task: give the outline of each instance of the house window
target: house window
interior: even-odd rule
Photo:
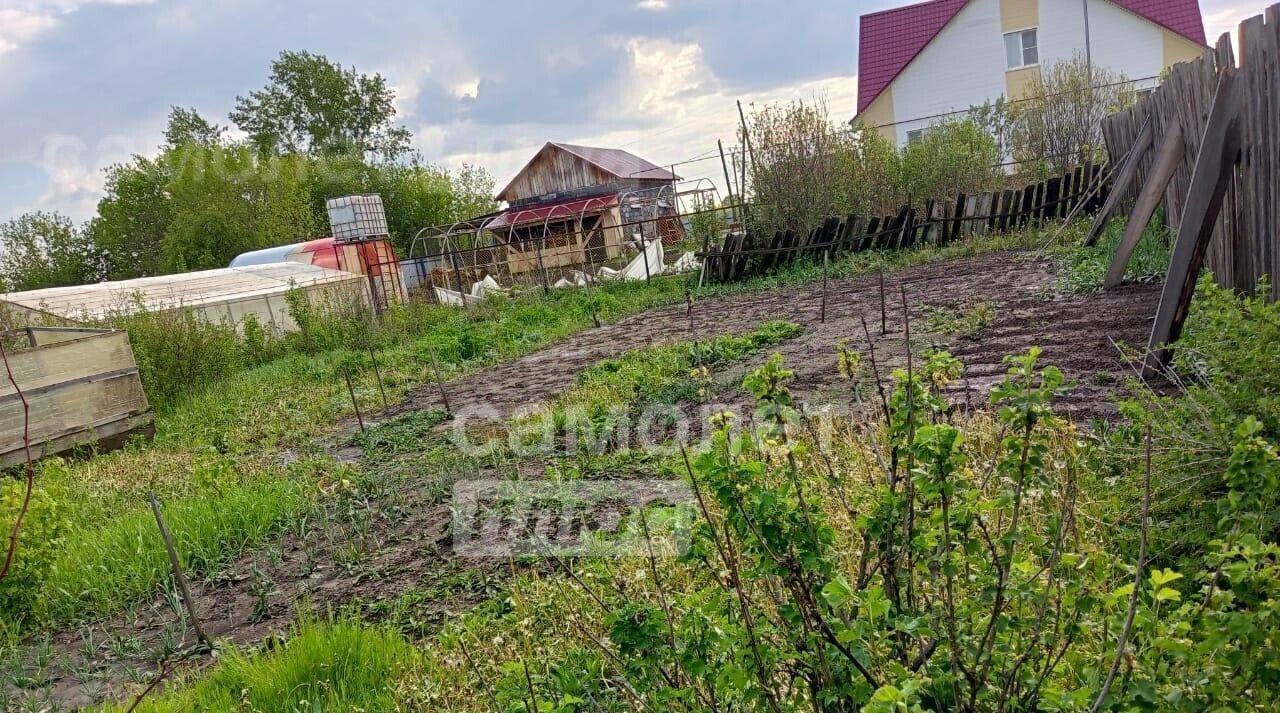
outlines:
[[[927,129],[921,129],[909,130],[907,133],[907,142],[908,146],[918,144],[923,140],[926,130]]]
[[[1037,32],[1036,28],[1023,30],[1004,34],[1007,60],[1007,69],[1012,70],[1032,66],[1039,63]]]

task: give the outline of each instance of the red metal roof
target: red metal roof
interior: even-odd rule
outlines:
[[[553,220],[563,220],[577,217],[581,215],[594,215],[618,205],[618,194],[610,195],[543,205],[532,208],[508,209],[485,224],[484,230],[498,230],[510,227],[544,222],[549,218]]]
[[[969,0],[930,0],[922,3],[864,15],[860,19],[860,31],[858,77],[858,113],[864,111],[966,4]],[[1108,0],[1115,4],[1185,37],[1201,45],[1205,45],[1205,34],[1198,0]]]

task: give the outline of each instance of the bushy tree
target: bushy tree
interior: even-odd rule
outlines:
[[[200,115],[196,109],[173,106],[170,112],[165,133],[166,147],[172,148],[192,143],[205,146],[215,146],[224,143],[226,128],[210,122]]]
[[[20,291],[61,286],[81,284],[99,279],[102,269],[101,257],[89,238],[68,218],[56,213],[35,212],[26,214],[0,224],[0,281],[5,290]]]
[[[172,219],[173,208],[166,190],[170,178],[163,157],[151,158],[136,156],[130,162],[113,165],[106,169],[105,195],[99,202],[96,216],[89,221],[86,230],[91,240],[103,256],[105,277],[112,280],[159,274],[165,272],[163,256],[166,231]]]
[[[1002,180],[1001,157],[996,140],[972,120],[947,120],[929,127],[917,141],[911,142],[902,149],[898,180],[899,189],[912,201],[951,198],[960,193],[973,193],[996,189]]]
[[[1009,104],[1012,127],[1012,144],[1014,157],[1025,166],[1039,168],[1045,174],[1060,173],[1085,162],[1105,160],[1106,154],[1100,125],[1106,117],[1132,104],[1136,97],[1124,74],[1088,62],[1083,56],[1077,55],[1071,59],[1049,64],[1033,79],[1026,95]]]
[[[267,153],[358,154],[393,160],[408,151],[410,135],[406,129],[395,126],[394,92],[380,74],[363,74],[321,56],[305,52],[284,51],[272,64],[269,82],[264,88],[239,97],[230,117],[256,148]]]
[[[326,198],[370,191],[382,195],[393,240],[403,253],[417,229],[489,212],[494,206],[492,177],[482,169],[465,165],[454,172],[425,162],[416,154],[406,154],[395,160],[372,160],[363,152],[263,152],[251,142],[229,141],[223,128],[210,123],[192,109],[173,108],[165,134],[166,140],[155,158],[137,157],[107,170],[106,193],[87,229],[88,240],[100,250],[106,276],[116,279],[224,266],[240,252],[305,240],[328,233]]]
[[[753,152],[750,176],[750,189],[754,194],[753,216],[760,230],[793,229],[802,230],[817,224],[829,216],[868,211],[886,212],[897,199],[892,184],[895,160],[893,147],[875,132],[850,130],[830,122],[825,101],[820,100],[768,106],[750,115],[749,129]]]

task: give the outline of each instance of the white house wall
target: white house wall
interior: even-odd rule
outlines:
[[[1108,68],[1138,82],[1139,86],[1153,86],[1163,67],[1164,55],[1164,33],[1159,26],[1115,5],[1107,0],[1089,0],[1089,23],[1092,60],[1096,66]],[[1082,0],[1039,0],[1041,61],[1042,66],[1061,60],[1069,60],[1077,53],[1084,55],[1084,17]]]
[[[898,144],[904,144],[910,131],[925,127],[937,120],[929,117],[965,110],[989,97],[1000,97],[1005,91],[1005,55],[1001,25],[999,0],[971,0],[898,76],[893,85],[894,116],[898,122],[896,130]]]
[[[908,133],[936,122],[939,115],[953,114],[1006,95],[1006,63],[1000,0],[971,0],[890,84],[897,144],[906,144]],[[1153,86],[1164,65],[1164,30],[1106,0],[1088,0],[1093,62],[1138,81],[1138,86]],[[1041,67],[1084,52],[1084,23],[1083,0],[1038,0],[1038,39]]]

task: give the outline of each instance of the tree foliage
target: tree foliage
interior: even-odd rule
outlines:
[[[0,277],[5,290],[19,291],[79,284],[92,281],[98,278],[101,266],[98,251],[83,231],[77,228],[69,218],[55,213],[36,212],[22,215],[0,225]]]
[[[952,119],[935,124],[925,131],[919,140],[910,143],[902,149],[898,169],[898,188],[912,201],[951,198],[960,193],[972,193],[993,190],[1001,185],[1004,175],[997,141],[974,121]]]
[[[492,211],[493,178],[480,167],[464,165],[455,171],[427,163],[408,149],[409,132],[394,125],[393,93],[379,75],[364,75],[307,52],[285,52],[273,65],[270,85],[241,99],[230,117],[249,136],[245,141],[232,140],[225,127],[207,119],[194,108],[172,107],[159,152],[109,167],[97,214],[78,230],[65,218],[37,213],[11,221],[0,235],[8,249],[0,268],[8,285],[16,289],[223,267],[241,252],[306,240],[328,232],[326,198],[370,191],[383,196],[392,239],[403,254],[418,229]]]
[[[807,230],[831,216],[852,213],[883,215],[894,213],[906,202],[921,204],[927,199],[952,197],[957,193],[990,190],[1002,180],[998,143],[971,121],[946,121],[929,128],[921,139],[899,150],[878,132],[865,126],[848,127],[830,122],[823,100],[767,106],[749,116],[749,130],[753,151],[749,185],[754,194],[753,217],[759,229],[767,232],[780,229]]]
[[[833,215],[871,211],[888,211],[897,198],[892,179],[895,169],[895,150],[890,144],[874,132],[853,132],[830,121],[824,100],[765,106],[750,116],[749,130],[752,153],[750,188],[754,194],[753,216],[764,229],[806,229]]]
[[[1025,97],[1008,104],[1012,128],[1012,145],[1014,157],[1032,169],[1038,168],[1048,174],[1060,173],[1089,161],[1099,162],[1106,157],[1101,127],[1104,118],[1134,103],[1135,95],[1124,74],[1088,62],[1084,57],[1077,55],[1071,59],[1050,64],[1034,77]]]
[[[324,57],[306,52],[283,51],[272,64],[268,85],[239,98],[230,116],[235,124],[248,135],[251,143],[261,151],[270,153],[359,154],[391,160],[408,152],[410,134],[405,128],[395,126],[394,92],[380,74],[362,74]]]

